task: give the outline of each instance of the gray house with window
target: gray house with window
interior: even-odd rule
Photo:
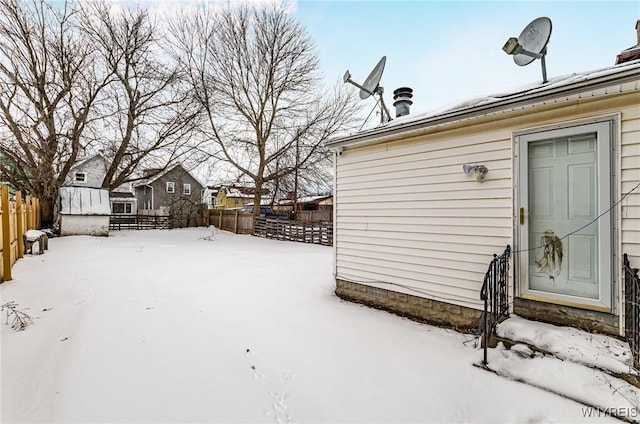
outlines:
[[[171,215],[175,219],[187,220],[186,226],[190,221],[194,221],[199,214],[202,202],[202,193],[204,186],[180,164],[166,170],[150,169],[144,172],[145,178],[134,184],[134,192],[139,212],[151,214],[155,213]]]

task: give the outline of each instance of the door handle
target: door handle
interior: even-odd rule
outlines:
[[[519,217],[520,225],[523,225],[524,223],[525,216],[525,212],[523,207],[522,206],[519,210]]]

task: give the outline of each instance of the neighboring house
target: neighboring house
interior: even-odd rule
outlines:
[[[255,187],[248,187],[237,185],[224,185],[219,187],[216,197],[215,206],[216,209],[236,209],[241,208],[246,205],[253,202],[255,194]],[[261,193],[264,201],[264,197],[269,195],[270,191],[267,189],[262,189]]]
[[[310,211],[329,210],[333,208],[333,195],[318,195],[316,196],[307,196],[298,198],[296,203],[298,211]]]
[[[379,127],[329,141],[329,146],[335,149],[334,268],[337,294],[343,298],[371,304],[409,316],[466,328],[477,327],[483,306],[479,293],[492,255],[502,253],[509,244],[512,248],[509,294],[512,311],[521,316],[618,335],[624,334],[623,254],[628,254],[632,268],[640,266],[640,61],[633,61],[609,68],[558,78],[514,92],[474,100],[431,115],[406,116]]]
[[[119,215],[137,215],[137,201],[133,192],[127,191],[114,191],[110,193],[111,213]]]
[[[295,202],[297,212],[293,214],[294,202],[291,198],[287,199],[281,199],[272,206],[276,212],[289,214],[292,219],[307,221],[331,221],[333,208],[333,195],[317,195],[313,196],[306,196],[298,198]]]
[[[188,220],[196,218],[202,205],[203,185],[185,169],[181,165],[177,165],[164,171],[152,170],[145,171],[147,177],[134,184],[135,194],[138,210],[158,210],[163,211],[174,217],[180,217]]]
[[[214,186],[208,185],[203,190],[202,199],[202,203],[206,205],[208,209],[215,209],[217,201],[217,196],[219,188],[218,186]]]
[[[101,188],[108,168],[108,164],[106,159],[102,154],[98,154],[79,161],[73,165],[64,183],[64,186],[86,187],[95,188]],[[137,207],[135,197],[131,191],[126,187],[119,187],[109,193],[111,211],[115,214],[136,214]]]
[[[108,236],[109,228],[110,205],[109,198],[109,191],[106,189],[87,187],[60,186],[59,207],[59,230],[61,236],[75,235]]]
[[[101,188],[108,166],[106,160],[103,155],[98,154],[76,162],[71,168],[67,176],[63,185],[69,186]]]

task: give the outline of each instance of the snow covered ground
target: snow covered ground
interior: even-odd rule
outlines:
[[[199,229],[112,232],[108,239],[82,236],[51,239],[45,255],[25,257],[13,267],[14,280],[0,284],[0,303],[13,301],[36,319],[25,331],[15,332],[7,325],[1,325],[1,422],[110,422],[114,423],[259,422],[496,422],[525,423],[614,421],[575,402],[471,366],[482,358],[482,351],[473,348],[473,337],[415,322],[338,299],[333,292],[332,248],[219,233],[210,241],[211,229]]]

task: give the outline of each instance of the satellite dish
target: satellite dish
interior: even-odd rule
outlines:
[[[541,56],[547,52],[545,50],[550,38],[552,29],[552,23],[550,19],[546,17],[540,17],[528,24],[521,33],[518,38],[518,42],[524,51],[536,54]],[[520,66],[525,66],[531,63],[536,57],[522,52],[514,54],[513,59],[516,64]]]
[[[361,89],[360,94],[360,98],[364,100],[372,94],[376,93],[380,81],[383,73],[386,62],[386,56],[383,56],[370,73],[361,86],[365,89]]]
[[[384,90],[379,85],[384,69],[386,62],[386,56],[383,56],[370,73],[362,85],[359,84],[352,80],[349,70],[346,71],[343,78],[343,82],[351,84],[361,89],[359,95],[362,100],[367,99],[369,96],[377,94],[379,96],[379,100],[381,112],[381,123],[389,122],[391,119],[389,112],[384,102],[383,95]]]
[[[542,68],[543,78],[543,83],[547,83],[546,65],[545,58],[547,51],[547,47],[550,37],[552,28],[552,24],[550,19],[546,17],[541,17],[534,20],[525,27],[518,38],[513,37],[509,38],[503,47],[503,49],[507,54],[512,55],[515,63],[520,66],[526,66],[536,59],[540,59]]]

